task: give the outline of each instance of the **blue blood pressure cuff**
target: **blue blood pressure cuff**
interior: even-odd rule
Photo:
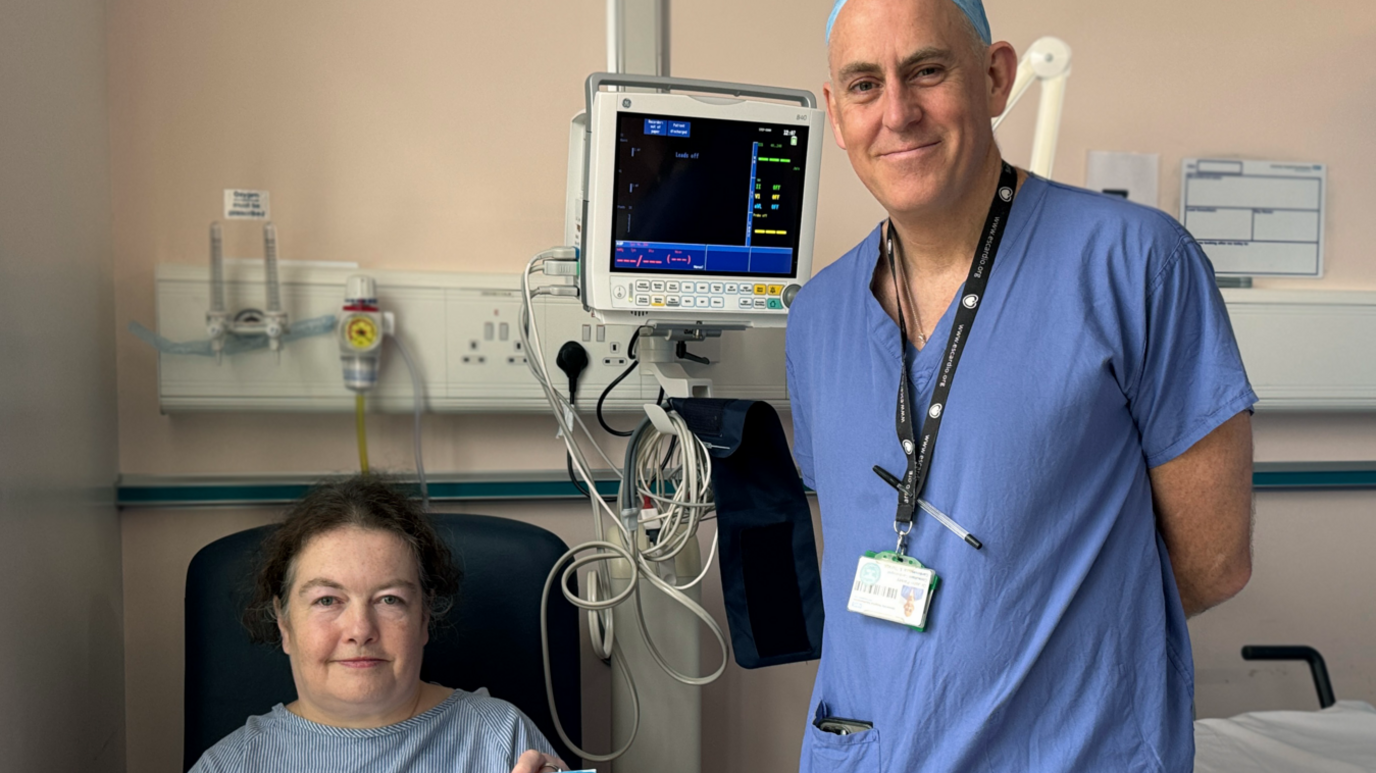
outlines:
[[[824,616],[821,585],[811,513],[776,410],[767,403],[747,400],[675,399],[670,402],[713,456],[712,477],[718,524],[718,550],[725,605],[736,661],[742,668],[755,668],[820,658]]]

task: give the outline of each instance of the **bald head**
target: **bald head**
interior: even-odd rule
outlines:
[[[963,43],[965,49],[973,53],[976,59],[983,60],[990,45],[989,27],[980,0],[889,0],[875,2],[871,0],[837,0],[827,24],[828,60],[834,75],[837,37],[845,35],[846,28],[871,25],[855,25],[856,17],[880,18],[883,27],[911,22],[914,15],[928,19],[939,19],[943,26],[951,26],[958,34],[946,37]]]
[[[951,0],[962,12],[970,23],[971,31],[977,36],[984,46],[990,45],[992,41],[991,31],[983,6],[982,0]],[[828,18],[826,26],[826,41],[830,42],[832,29],[838,16],[849,0],[837,0]]]

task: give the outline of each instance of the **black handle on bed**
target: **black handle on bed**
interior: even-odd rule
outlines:
[[[1302,660],[1308,662],[1322,708],[1327,708],[1335,704],[1335,698],[1325,662],[1321,654],[1315,648],[1300,645],[1278,646],[1249,645],[1243,647],[1241,653],[1244,660]]]

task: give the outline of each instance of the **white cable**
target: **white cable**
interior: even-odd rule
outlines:
[[[579,430],[612,470],[620,469],[609,459],[578,414],[550,378],[533,312],[533,298],[569,286],[532,290],[529,277],[548,260],[564,258],[555,249],[532,257],[521,277],[522,305],[518,330],[531,372],[547,398],[577,476],[587,485],[593,516],[594,540],[572,548],[559,560],[547,579],[542,604],[542,640],[547,698],[560,740],[588,761],[609,761],[624,754],[638,734],[640,708],[634,681],[610,627],[610,610],[634,596],[636,621],[653,660],[672,678],[688,685],[703,685],[719,679],[730,660],[730,644],[721,627],[702,606],[682,592],[703,580],[716,554],[716,537],[705,566],[696,579],[681,587],[660,578],[654,564],[674,559],[694,538],[703,516],[712,509],[710,456],[679,414],[669,413],[678,441],[673,453],[678,465],[666,470],[664,459],[672,438],[652,429],[633,437],[634,474],[631,481],[622,476],[618,504],[639,502],[638,496],[648,496],[662,513],[660,530],[653,545],[640,552],[636,533],[621,519],[621,514],[597,495],[591,469],[577,435]],[[604,616],[604,640],[593,645],[602,655],[610,641],[610,653],[629,688],[635,720],[630,737],[622,748],[607,755],[592,755],[573,744],[562,728],[555,703],[548,654],[548,636],[545,619],[550,589],[557,576],[566,599],[574,606]],[[713,673],[703,676],[686,676],[670,666],[647,629],[639,585],[643,579],[688,609],[706,625],[719,644],[723,660]],[[611,589],[609,561],[621,560],[630,567],[629,583],[624,591],[602,600],[595,591],[586,600],[568,590],[569,582],[583,566],[594,566],[599,587]],[[622,546],[604,539],[603,518],[609,518],[622,537]],[[597,552],[576,558],[578,554],[591,550]],[[672,486],[672,497],[664,494]]]
[[[719,538],[719,532],[714,534],[707,561],[704,564],[703,569],[697,577],[692,581],[684,585],[672,586],[679,590],[687,590],[697,585],[704,579],[712,565],[716,555]]]
[[[542,388],[565,437],[572,438],[573,433],[566,420],[570,415],[608,467],[614,469],[618,467],[606,455],[577,412],[564,396],[551,382],[543,355],[543,351],[538,328],[534,323],[532,311],[532,298],[541,292],[532,292],[529,285],[529,277],[536,267],[546,261],[548,253],[543,253],[531,260],[522,276],[523,303],[518,328],[523,347],[527,354],[527,364],[537,382]]]
[[[557,734],[566,746],[587,761],[606,762],[621,756],[629,749],[638,733],[640,715],[638,694],[618,644],[612,643],[612,661],[621,672],[631,697],[634,721],[630,735],[623,747],[609,754],[593,754],[581,748],[569,738],[560,720],[553,689],[549,650],[548,621],[548,602],[552,583],[556,576],[561,576],[561,587],[567,599],[578,605],[590,603],[570,595],[568,588],[568,575],[583,565],[592,561],[605,560],[605,554],[575,559],[568,568],[561,572],[559,567],[583,549],[594,548],[610,551],[623,557],[634,565],[630,553],[620,546],[606,542],[593,542],[569,550],[558,560],[547,578],[542,595],[540,616],[541,624],[541,637],[546,693]],[[633,594],[637,587],[634,581],[626,590]],[[624,595],[618,594],[613,599],[624,600]],[[608,604],[613,600],[608,599],[597,604]]]
[[[388,337],[393,342],[406,364],[413,387],[414,418],[413,439],[415,461],[423,508],[426,512],[430,512],[430,501],[422,454],[422,415],[425,405],[422,383],[417,368],[409,350],[398,336],[394,335]]]
[[[633,482],[635,492],[655,503],[660,515],[659,532],[653,546],[644,553],[652,561],[668,561],[678,555],[695,536],[701,517],[714,508],[711,489],[711,456],[691,432],[683,418],[673,411],[666,413],[675,435],[668,435],[650,429],[645,438],[632,438],[639,441],[636,449]],[[664,457],[672,444],[680,464],[676,475],[669,476],[677,480],[672,498],[662,494],[670,480],[665,477]]]
[[[652,657],[664,672],[679,682],[690,685],[700,686],[712,683],[723,674],[730,660],[729,646],[722,630],[707,611],[685,594],[652,573],[643,573],[642,577],[687,608],[707,625],[719,642],[723,655],[721,663],[712,674],[701,677],[693,677],[682,674],[670,666],[655,644],[647,626],[641,602],[641,594],[636,593],[636,619],[643,638]]]

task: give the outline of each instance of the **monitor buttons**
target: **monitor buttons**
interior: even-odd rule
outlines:
[[[753,309],[754,304],[752,298],[747,297],[743,297],[738,299],[739,307],[742,309]]]
[[[651,290],[654,292],[665,292],[665,281],[656,280],[651,282]]]
[[[699,293],[706,293],[711,292],[711,288],[710,283],[704,282],[698,282],[696,285],[696,291]]]
[[[656,307],[660,307],[665,305],[665,300],[664,296],[660,295],[656,295],[651,297],[651,305]]]
[[[773,297],[767,298],[767,308],[773,310],[782,310],[784,307],[781,298]]]
[[[613,297],[617,300],[624,300],[628,294],[628,288],[624,285],[618,284],[613,286],[612,291]]]
[[[725,301],[723,297],[713,297],[710,299],[711,307],[714,308],[725,308]]]
[[[650,306],[650,295],[641,294],[636,296],[635,300],[636,306]]]
[[[724,292],[727,294],[737,294],[739,290],[738,289],[738,285],[735,283],[727,283],[724,287]]]
[[[767,294],[771,296],[780,296],[783,290],[783,285],[769,285]]]
[[[764,284],[755,284],[753,287],[753,294],[759,296],[763,296],[767,294],[768,287]]]
[[[668,281],[665,286],[666,291],[672,293],[676,293],[680,291],[680,283],[676,281]]]
[[[724,292],[724,285],[721,283],[711,283],[710,288],[710,292],[717,294]]]
[[[637,280],[635,284],[635,290],[642,292],[649,292],[651,288],[649,280]]]
[[[739,293],[742,295],[753,295],[753,288],[751,284],[739,284]]]
[[[758,297],[753,299],[754,308],[759,309],[766,309],[766,299],[762,297]]]
[[[680,298],[677,296],[667,296],[665,303],[666,307],[680,307]]]

